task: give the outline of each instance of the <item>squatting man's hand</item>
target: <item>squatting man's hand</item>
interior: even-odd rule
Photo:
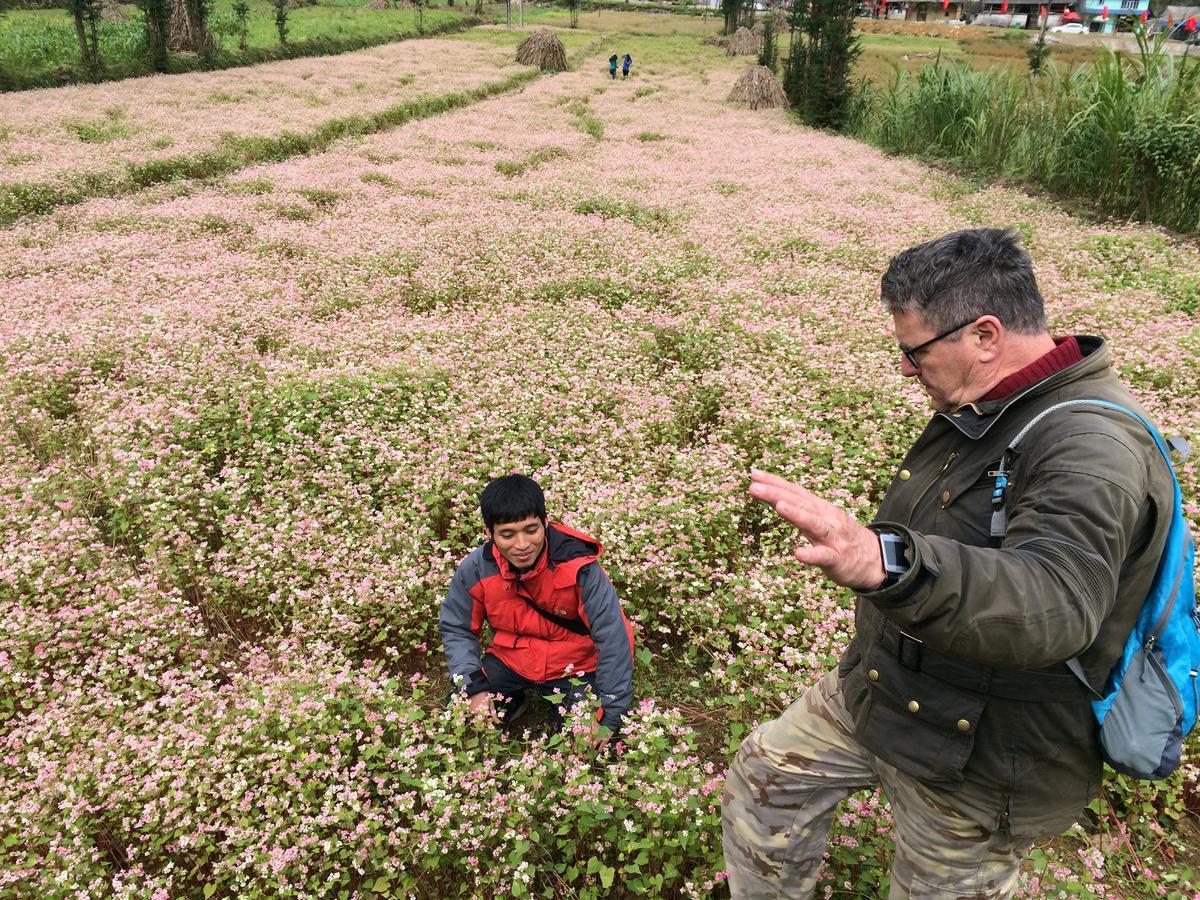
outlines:
[[[469,698],[469,709],[473,716],[483,719],[497,721],[499,716],[494,706],[490,692],[484,691],[474,695]]]
[[[771,505],[778,514],[797,528],[808,541],[797,546],[794,556],[802,563],[819,567],[832,581],[855,590],[874,590],[882,585],[886,577],[877,534],[859,524],[842,509],[806,490],[774,475],[753,469],[749,492],[756,499]]]
[[[469,697],[469,710],[472,715],[483,721],[498,723],[500,719],[500,715],[489,692],[485,691]],[[588,741],[590,749],[598,752],[608,744],[611,737],[611,732],[597,721],[590,723]]]

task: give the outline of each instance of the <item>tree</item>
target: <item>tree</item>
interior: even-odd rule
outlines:
[[[570,28],[574,29],[578,28],[580,0],[565,0],[570,14]]]
[[[232,7],[236,19],[239,38],[239,48],[242,52],[246,50],[247,32],[247,20],[249,11],[249,7],[245,0],[238,0]]]
[[[275,21],[277,28],[279,39],[281,45],[287,43],[287,32],[288,0],[273,0],[275,11]]]
[[[721,7],[724,17],[724,33],[728,35],[733,33],[737,30],[741,4],[742,0],[721,0]]]
[[[791,43],[784,80],[784,89],[790,102],[805,123],[815,127],[838,129],[844,126],[854,92],[850,79],[854,63],[862,51],[859,37],[854,33],[855,0],[798,0],[793,5],[790,23]]]
[[[765,17],[763,25],[762,46],[758,59],[758,64],[775,71],[777,65],[778,49],[775,32],[776,15],[772,12]]]
[[[71,0],[71,9],[80,50],[82,63],[86,69],[93,70],[99,69],[100,61],[97,25],[100,15],[99,0]]]
[[[1042,22],[1037,41],[1028,48],[1027,53],[1029,60],[1030,75],[1039,76],[1049,57],[1051,52],[1051,46],[1046,40],[1048,21],[1048,15],[1044,14],[1041,16]]]
[[[147,42],[155,71],[167,72],[169,68],[168,46],[171,10],[169,0],[143,0],[142,7],[145,19]]]

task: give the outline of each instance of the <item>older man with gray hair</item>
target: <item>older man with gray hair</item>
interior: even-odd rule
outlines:
[[[723,812],[724,847],[733,897],[808,897],[814,892],[837,803],[856,790],[879,786],[889,800],[895,821],[895,850],[889,898],[1005,898],[1016,892],[1020,860],[1035,838],[1060,833],[1074,823],[1097,792],[1103,771],[1089,689],[1066,665],[1076,659],[1093,688],[1101,690],[1145,599],[1166,539],[1174,483],[1152,437],[1135,418],[1093,404],[1052,411],[1030,428],[1008,463],[1008,485],[998,504],[993,501],[997,469],[1011,441],[1041,414],[1062,401],[1099,398],[1145,414],[1111,370],[1110,352],[1099,337],[1050,335],[1029,256],[1009,230],[979,229],[950,233],[896,255],[882,279],[882,300],[892,316],[901,375],[920,380],[935,412],[895,473],[873,523],[863,527],[838,507],[774,475],[754,471],[750,490],[803,535],[795,557],[857,593],[856,632],[835,670],[828,672],[778,718],[760,725],[743,743],[727,778]],[[995,528],[996,512],[1006,517],[1006,529]]]

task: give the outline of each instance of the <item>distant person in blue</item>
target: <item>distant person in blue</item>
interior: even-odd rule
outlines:
[[[615,80],[618,62],[618,56],[614,53],[609,59],[609,63],[610,77]]]
[[[632,63],[632,59],[629,54],[625,54],[622,61],[622,75],[623,79],[628,77]]]

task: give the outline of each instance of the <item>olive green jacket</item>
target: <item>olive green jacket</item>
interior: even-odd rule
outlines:
[[[859,741],[879,757],[932,786],[953,791],[981,825],[1021,836],[1057,834],[1075,822],[1098,789],[1102,770],[1089,694],[1063,663],[1076,656],[1098,690],[1118,657],[1154,576],[1173,508],[1173,482],[1153,439],[1134,418],[1088,405],[1053,412],[1027,433],[1009,466],[1007,535],[1001,540],[990,535],[994,473],[1009,442],[1036,414],[1061,401],[1085,398],[1105,399],[1145,413],[1111,371],[1108,351],[1099,338],[1078,337],[1085,359],[1000,401],[980,402],[935,415],[907,454],[879,509],[876,522],[907,537],[910,568],[897,583],[858,597],[855,638],[838,665]]]

